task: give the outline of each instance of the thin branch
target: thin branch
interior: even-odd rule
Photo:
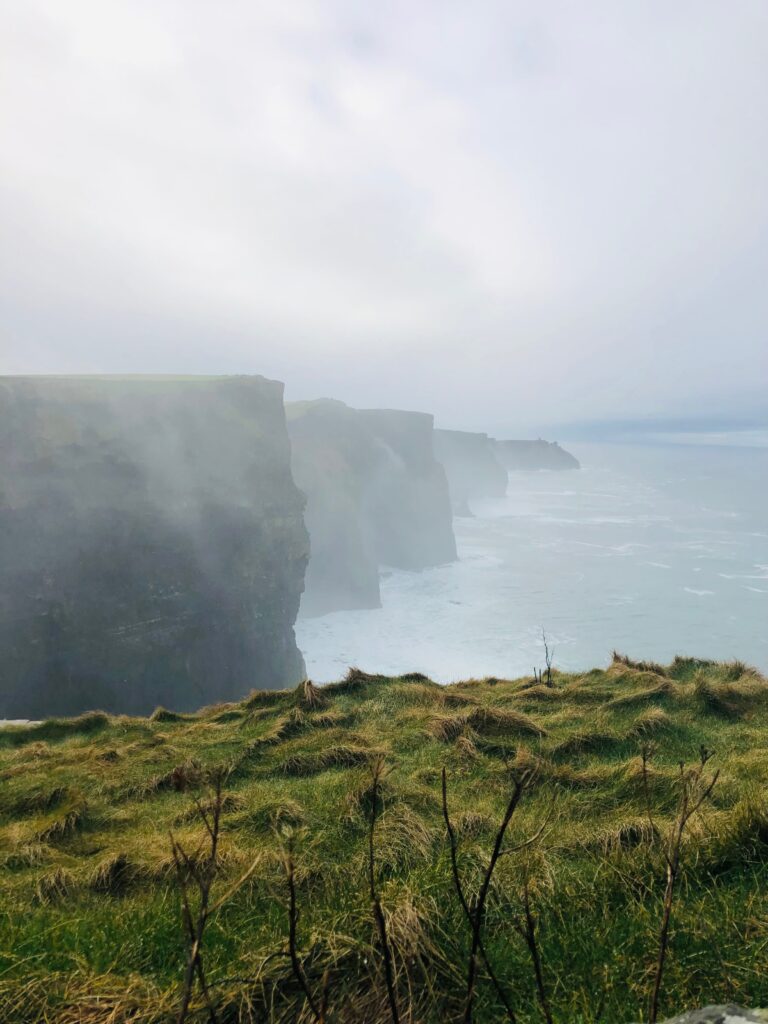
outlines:
[[[372,795],[369,834],[369,886],[373,912],[377,927],[384,961],[385,976],[390,1012],[393,1024],[399,1024],[400,1020],[395,989],[393,962],[386,929],[386,924],[375,883],[375,829],[377,816],[380,782],[383,770],[383,760],[378,758],[371,767],[372,781]]]
[[[554,815],[556,805],[554,798],[543,823],[531,837],[511,847],[506,848],[501,852],[500,856],[506,856],[515,853],[532,846],[539,840],[546,830]]]
[[[649,1024],[657,1024],[661,988],[669,944],[669,934],[676,884],[679,876],[683,836],[688,823],[710,796],[720,776],[719,769],[714,772],[708,783],[704,784],[703,779],[705,767],[714,753],[701,745],[699,765],[686,778],[682,761],[680,765],[680,794],[677,817],[670,830],[664,849],[666,865],[666,884],[662,907],[662,912],[655,972],[649,1012]],[[645,759],[644,755],[644,772],[645,776]]]
[[[545,653],[545,660],[547,671],[547,686],[552,688],[552,668],[554,649],[550,650],[546,634],[542,627],[542,637]],[[541,679],[541,672],[540,674],[540,681]]]
[[[185,1024],[188,1015],[196,977],[206,1005],[210,1024],[218,1024],[218,1019],[205,975],[202,958],[202,944],[204,932],[210,913],[210,896],[212,887],[218,872],[218,852],[223,801],[222,790],[224,775],[220,771],[214,778],[213,810],[210,818],[198,799],[194,804],[210,838],[209,849],[202,865],[195,864],[199,851],[191,858],[181,844],[171,835],[171,848],[182,898],[182,917],[189,944],[189,949],[182,986],[182,997],[176,1024]],[[185,869],[193,879],[199,891],[197,914],[193,915]]]
[[[552,1024],[552,1015],[544,983],[542,965],[536,935],[536,921],[531,910],[528,882],[526,881],[524,889],[524,924],[516,923],[516,928],[525,941],[531,956],[536,984],[537,996],[543,1015],[547,1024]]]
[[[293,838],[291,835],[288,840],[284,858],[289,894],[289,952],[293,972],[302,990],[309,1005],[315,1020],[322,1024],[322,1017],[311,991],[297,953],[297,933],[298,917],[295,880],[295,866],[293,854]]]
[[[465,896],[458,869],[457,842],[454,829],[449,816],[447,793],[447,774],[444,766],[442,772],[442,801],[443,815],[449,839],[452,873],[454,884],[462,909],[471,929],[473,927],[473,916]],[[479,951],[490,979],[500,999],[504,1006],[511,1024],[516,1024],[516,1017],[508,998],[501,985],[490,963],[482,938],[480,938]]]
[[[523,775],[523,781],[513,780],[513,790],[495,840],[491,856],[482,881],[472,916],[472,940],[468,966],[466,996],[464,1015],[464,1024],[471,1024],[473,1009],[474,992],[477,974],[477,959],[481,937],[481,933],[487,896],[495,867],[501,853],[501,849],[506,831],[522,796],[528,777]]]

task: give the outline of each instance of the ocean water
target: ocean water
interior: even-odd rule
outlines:
[[[606,665],[614,649],[638,658],[668,661],[677,653],[720,659],[738,658],[768,672],[768,448],[734,446],[569,444],[583,466],[579,472],[511,474],[506,499],[474,504],[475,518],[454,520],[460,560],[422,573],[391,571],[382,576],[382,609],[339,613],[297,622],[297,638],[311,678],[322,682],[340,678],[350,666],[390,674],[420,671],[441,682],[476,676],[518,676],[544,664],[542,629],[546,632],[558,668],[577,670]]]

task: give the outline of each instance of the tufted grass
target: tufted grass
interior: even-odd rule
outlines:
[[[183,715],[162,709],[146,720],[96,714],[0,731],[0,1021],[9,1022],[152,1024],[174,1020],[185,953],[168,831],[194,852],[203,837],[193,800],[209,801],[207,776],[222,765],[230,770],[224,801],[220,895],[258,859],[257,869],[216,915],[206,933],[206,969],[224,1021],[307,1021],[286,956],[287,902],[281,852],[287,834],[296,844],[300,948],[309,983],[317,988],[328,971],[331,1020],[375,1023],[389,1019],[365,878],[371,761],[384,755],[388,766],[377,836],[379,893],[392,944],[401,1002],[411,1024],[434,1024],[459,1017],[469,937],[453,890],[440,801],[440,771],[446,765],[461,868],[470,890],[478,885],[509,791],[510,773],[533,770],[533,781],[512,824],[511,844],[532,834],[555,808],[541,841],[499,861],[488,904],[484,944],[523,1024],[540,1019],[526,948],[511,924],[527,881],[537,915],[545,978],[557,1022],[618,1024],[645,1019],[664,881],[660,836],[674,813],[679,762],[695,760],[700,744],[714,749],[721,779],[703,813],[690,823],[663,995],[666,1014],[706,1003],[768,1004],[768,683],[747,666],[678,658],[668,667],[617,656],[610,668],[577,675],[554,673],[553,689],[522,680],[488,679],[441,687],[417,672],[394,679],[354,670],[336,685],[254,693],[242,701]],[[505,1019],[492,987],[481,974],[474,1019],[489,1023]],[[639,745],[650,742],[657,748],[648,776],[654,824],[645,813]]]

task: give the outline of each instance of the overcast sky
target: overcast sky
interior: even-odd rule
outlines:
[[[600,417],[757,414],[765,407],[768,358],[768,8],[767,0],[537,0],[346,3],[333,0],[0,0],[0,216],[3,308],[0,368],[5,372],[256,372],[285,380],[291,399],[331,394],[355,404],[430,409],[444,425],[501,431]]]

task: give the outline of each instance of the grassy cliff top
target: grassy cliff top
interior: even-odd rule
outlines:
[[[664,885],[663,839],[675,814],[682,772],[708,747],[721,777],[687,830],[662,1004],[669,1012],[707,1003],[765,1004],[768,1000],[768,806],[768,686],[762,676],[738,663],[724,665],[684,658],[664,667],[616,658],[610,668],[577,675],[553,673],[552,687],[524,680],[485,679],[440,686],[417,674],[392,679],[352,670],[345,681],[319,689],[254,693],[244,700],[183,716],[159,709],[150,719],[90,715],[0,731],[0,1020],[7,1021],[166,1021],[177,1009],[186,950],[169,832],[198,858],[206,835],[194,802],[209,806],[211,773],[226,767],[219,872],[213,892],[220,899],[249,868],[250,875],[213,916],[205,933],[205,968],[222,1021],[311,1020],[287,960],[288,910],[284,854],[293,847],[300,918],[297,942],[310,986],[329,985],[329,1021],[388,1021],[366,872],[372,762],[383,757],[386,767],[375,837],[377,882],[389,933],[404,1019],[427,1022],[460,1019],[469,935],[453,885],[441,800],[441,770],[447,768],[449,808],[457,836],[459,866],[468,892],[476,892],[515,778],[528,783],[505,842],[510,848],[543,831],[532,844],[502,856],[493,877],[484,932],[486,949],[522,1023],[539,1018],[527,948],[515,929],[526,881],[537,921],[543,973],[557,1022],[643,1020],[646,1008]],[[475,1021],[507,1019],[482,970],[476,998]],[[644,780],[639,753],[644,743],[654,751]]]

